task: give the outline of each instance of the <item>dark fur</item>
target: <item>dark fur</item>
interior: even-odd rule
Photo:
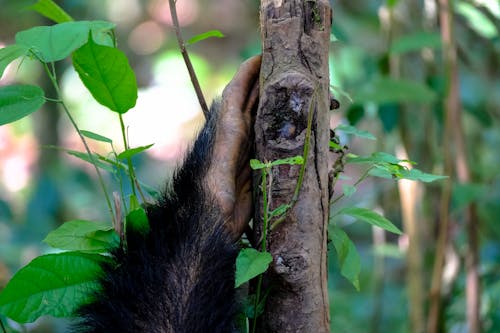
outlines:
[[[212,106],[210,116],[182,167],[173,179],[172,188],[158,204],[148,209],[150,224],[150,233],[145,237],[138,234],[127,235],[128,246],[127,253],[119,248],[112,250],[113,263],[102,266],[104,272],[101,282],[102,290],[95,298],[94,302],[81,308],[78,314],[81,318],[74,332],[136,333],[140,332],[199,333],[232,332],[235,313],[234,266],[238,248],[223,226],[223,221],[214,199],[204,190],[203,179],[210,164],[217,119],[217,107]]]

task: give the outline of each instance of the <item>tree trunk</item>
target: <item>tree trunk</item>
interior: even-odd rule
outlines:
[[[262,161],[271,161],[304,154],[309,111],[313,112],[309,149],[303,181],[297,201],[284,220],[273,230],[268,231],[267,248],[273,257],[273,262],[264,279],[262,295],[267,295],[265,309],[257,324],[257,332],[329,332],[330,321],[327,282],[327,227],[329,211],[328,194],[329,88],[328,55],[332,14],[329,2],[324,0],[261,0],[261,26],[263,46],[263,58],[260,77],[260,103],[255,125],[257,158]],[[272,168],[269,180],[269,210],[291,203],[300,173],[301,165],[281,165]],[[261,238],[263,213],[262,194],[259,190],[255,220],[256,240]]]

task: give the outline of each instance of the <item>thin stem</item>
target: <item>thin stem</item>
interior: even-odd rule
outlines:
[[[100,186],[104,195],[107,206],[114,226],[116,223],[111,201],[106,189],[103,178],[99,169],[96,162],[95,158],[90,149],[85,138],[82,134],[79,128],[66,105],[62,99],[62,95],[56,77],[55,72],[55,68],[51,71],[47,65],[47,63],[43,63],[44,68],[46,71],[51,81],[56,92],[58,98],[63,109],[80,138],[96,172]]]
[[[192,84],[198,98],[201,107],[205,117],[207,119],[209,111],[198,80],[193,67],[190,59],[183,39],[181,35],[180,26],[178,19],[176,8],[176,0],[169,0],[169,3],[172,20],[179,47],[183,58],[189,73]]]
[[[134,168],[132,162],[131,157],[127,157],[127,162],[129,171],[128,173],[130,180],[130,184],[132,188],[133,195],[137,197],[134,178],[135,180],[135,175]],[[124,123],[122,114],[119,114],[119,117],[122,135],[124,147],[125,150],[128,150],[129,148],[127,140],[126,133],[125,125]]]
[[[263,214],[263,224],[262,237],[261,250],[263,253],[267,251],[267,236],[268,222],[269,210],[268,199],[267,180],[267,176],[270,169],[264,168],[262,171],[262,175],[261,188],[263,200],[263,205],[264,209]],[[263,279],[263,274],[260,274],[258,280],[255,299],[254,308],[254,318],[253,322],[252,331],[254,333],[256,332],[257,317],[257,313],[259,301]]]
[[[307,124],[306,134],[303,153],[303,163],[300,169],[297,182],[295,189],[294,194],[290,202],[289,207],[287,211],[294,207],[294,206],[298,200],[304,177],[309,154],[310,144],[312,132],[312,123],[314,111],[315,100],[318,89],[316,88],[313,93],[309,104]],[[286,211],[282,216],[272,223],[270,230],[273,230],[286,219]]]
[[[369,174],[369,172],[375,167],[373,166],[372,166],[368,168],[362,175],[353,185],[353,187],[355,187],[361,183],[364,179],[366,179]],[[330,202],[330,206],[334,205],[336,203],[344,197],[346,195],[343,193],[338,196],[338,197],[334,199]]]

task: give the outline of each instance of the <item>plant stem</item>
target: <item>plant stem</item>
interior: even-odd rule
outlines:
[[[98,179],[101,188],[105,198],[109,213],[110,213],[113,225],[116,223],[110,198],[107,192],[105,184],[102,176],[96,162],[95,158],[90,149],[85,138],[82,134],[79,128],[66,105],[62,99],[62,95],[58,84],[56,75],[55,70],[52,65],[52,70],[49,69],[47,63],[43,63],[44,68],[51,81],[56,92],[59,103],[63,108],[64,111],[80,138],[88,155],[91,162],[95,169]]]
[[[205,117],[207,119],[209,111],[198,80],[190,59],[183,39],[181,35],[180,27],[177,14],[176,7],[176,0],[169,0],[170,11],[175,32],[180,50],[188,71],[194,89],[198,98],[199,103],[201,107]]]
[[[263,214],[263,224],[262,237],[261,250],[263,253],[267,251],[267,238],[268,220],[269,212],[267,182],[267,177],[269,170],[267,167],[262,170],[262,175],[261,188],[263,200],[263,205],[264,209]],[[254,318],[253,322],[252,331],[254,333],[256,332],[257,317],[257,313],[259,301],[263,279],[263,274],[260,274],[258,279],[255,299],[254,308]]]
[[[303,163],[301,166],[298,177],[297,182],[293,196],[290,202],[289,207],[282,216],[272,223],[270,230],[273,230],[280,224],[285,220],[287,211],[294,207],[295,204],[298,200],[304,177],[309,154],[311,133],[312,133],[312,122],[314,111],[314,104],[317,91],[317,87],[312,96],[309,104],[306,134],[304,145],[303,156]]]
[[[369,174],[369,172],[375,167],[373,166],[372,166],[368,168],[362,175],[353,185],[353,187],[355,187],[361,183]],[[334,199],[330,202],[330,206],[334,205],[336,203],[344,197],[346,195],[343,193],[338,196],[338,197]]]
[[[132,162],[131,157],[127,157],[127,162],[129,171],[128,174],[130,179],[130,183],[132,190],[133,195],[137,197],[134,178],[135,180],[135,175],[134,168]],[[124,123],[122,114],[119,114],[119,117],[122,135],[124,147],[124,150],[128,150],[129,146],[127,140],[125,125]]]

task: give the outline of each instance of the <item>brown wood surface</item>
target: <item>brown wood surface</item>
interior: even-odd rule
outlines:
[[[304,179],[298,200],[283,222],[275,230],[269,231],[267,246],[273,257],[273,263],[265,276],[262,295],[269,290],[265,310],[258,323],[257,332],[307,332],[316,333],[329,332],[330,321],[327,282],[327,228],[329,208],[328,201],[329,81],[328,55],[332,14],[329,1],[263,0],[261,4],[261,26],[263,46],[263,56],[260,80],[260,102],[255,126],[257,158],[262,161],[270,161],[303,154],[309,109],[313,112],[312,132]],[[270,210],[291,202],[298,178],[300,166],[283,165],[273,168],[271,177]],[[256,201],[256,239],[260,239],[261,232],[262,198]]]

